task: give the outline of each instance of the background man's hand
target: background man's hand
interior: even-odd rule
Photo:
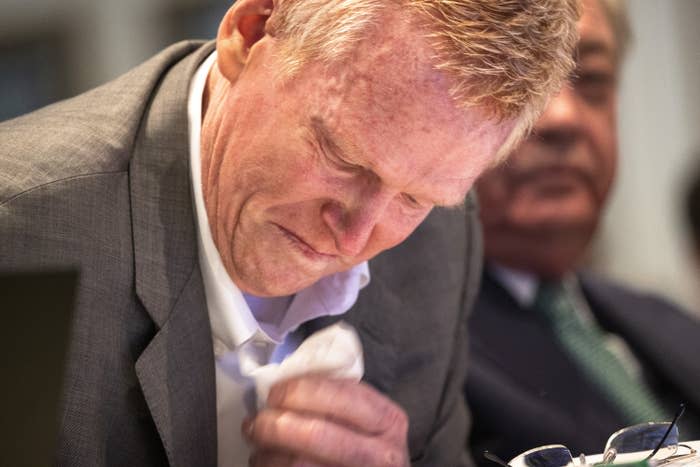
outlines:
[[[252,445],[253,453],[249,464],[253,467],[311,466],[376,467],[406,467],[410,465],[407,444],[408,417],[399,406],[366,384],[344,379],[332,379],[322,376],[315,375],[295,378],[278,383],[271,389],[266,408],[259,412],[256,417],[243,425],[243,433]]]

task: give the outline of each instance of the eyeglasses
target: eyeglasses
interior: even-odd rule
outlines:
[[[653,422],[640,424],[624,428],[612,434],[606,444],[602,461],[593,465],[610,464],[616,461],[623,463],[629,463],[641,461],[650,461],[654,466],[658,466],[696,456],[696,450],[689,446],[679,443],[679,433],[677,422],[685,410],[685,405],[681,404],[679,410],[671,422]],[[570,451],[565,445],[554,444],[539,447],[529,450],[517,456],[507,463],[488,451],[483,453],[486,458],[505,467],[561,467],[573,463],[573,457]],[[582,453],[579,457],[579,465],[587,464],[585,457]],[[684,449],[688,451],[678,455],[679,449]]]

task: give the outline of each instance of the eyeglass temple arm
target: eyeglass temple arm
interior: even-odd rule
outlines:
[[[483,456],[487,459],[502,466],[503,467],[511,467],[511,466],[496,455],[486,450],[486,451],[483,452]]]
[[[678,410],[669,426],[664,435],[656,447],[648,457],[644,460],[650,460],[661,448],[668,437],[671,431],[676,424],[678,420],[683,414],[685,410],[685,404],[681,403]]]

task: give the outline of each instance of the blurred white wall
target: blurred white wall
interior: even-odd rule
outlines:
[[[594,267],[626,282],[658,291],[700,314],[700,281],[688,246],[682,210],[682,198],[686,174],[700,162],[694,159],[700,148],[700,0],[629,0],[629,6],[635,39],[624,69],[619,113],[621,158],[616,188],[595,250]]]

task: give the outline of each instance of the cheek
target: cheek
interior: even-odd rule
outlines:
[[[242,185],[268,198],[284,200],[289,203],[293,203],[318,197],[320,193],[328,192],[332,184],[328,177],[323,177],[313,159],[300,148],[291,145],[283,146],[272,144],[256,148],[258,157],[252,159],[242,169],[242,173],[236,174],[234,170],[231,174],[233,178],[240,181]]]
[[[497,169],[494,171],[490,172],[485,175],[476,183],[476,187],[480,209],[480,216],[484,224],[488,224],[497,222],[505,210],[506,205],[511,202],[511,194],[512,190],[509,187],[508,176],[505,170],[501,169]]]
[[[614,178],[617,168],[618,151],[615,125],[613,121],[601,118],[597,121],[597,125],[591,127],[591,143],[597,156],[595,177],[599,184],[599,188],[602,196],[607,192]]]

